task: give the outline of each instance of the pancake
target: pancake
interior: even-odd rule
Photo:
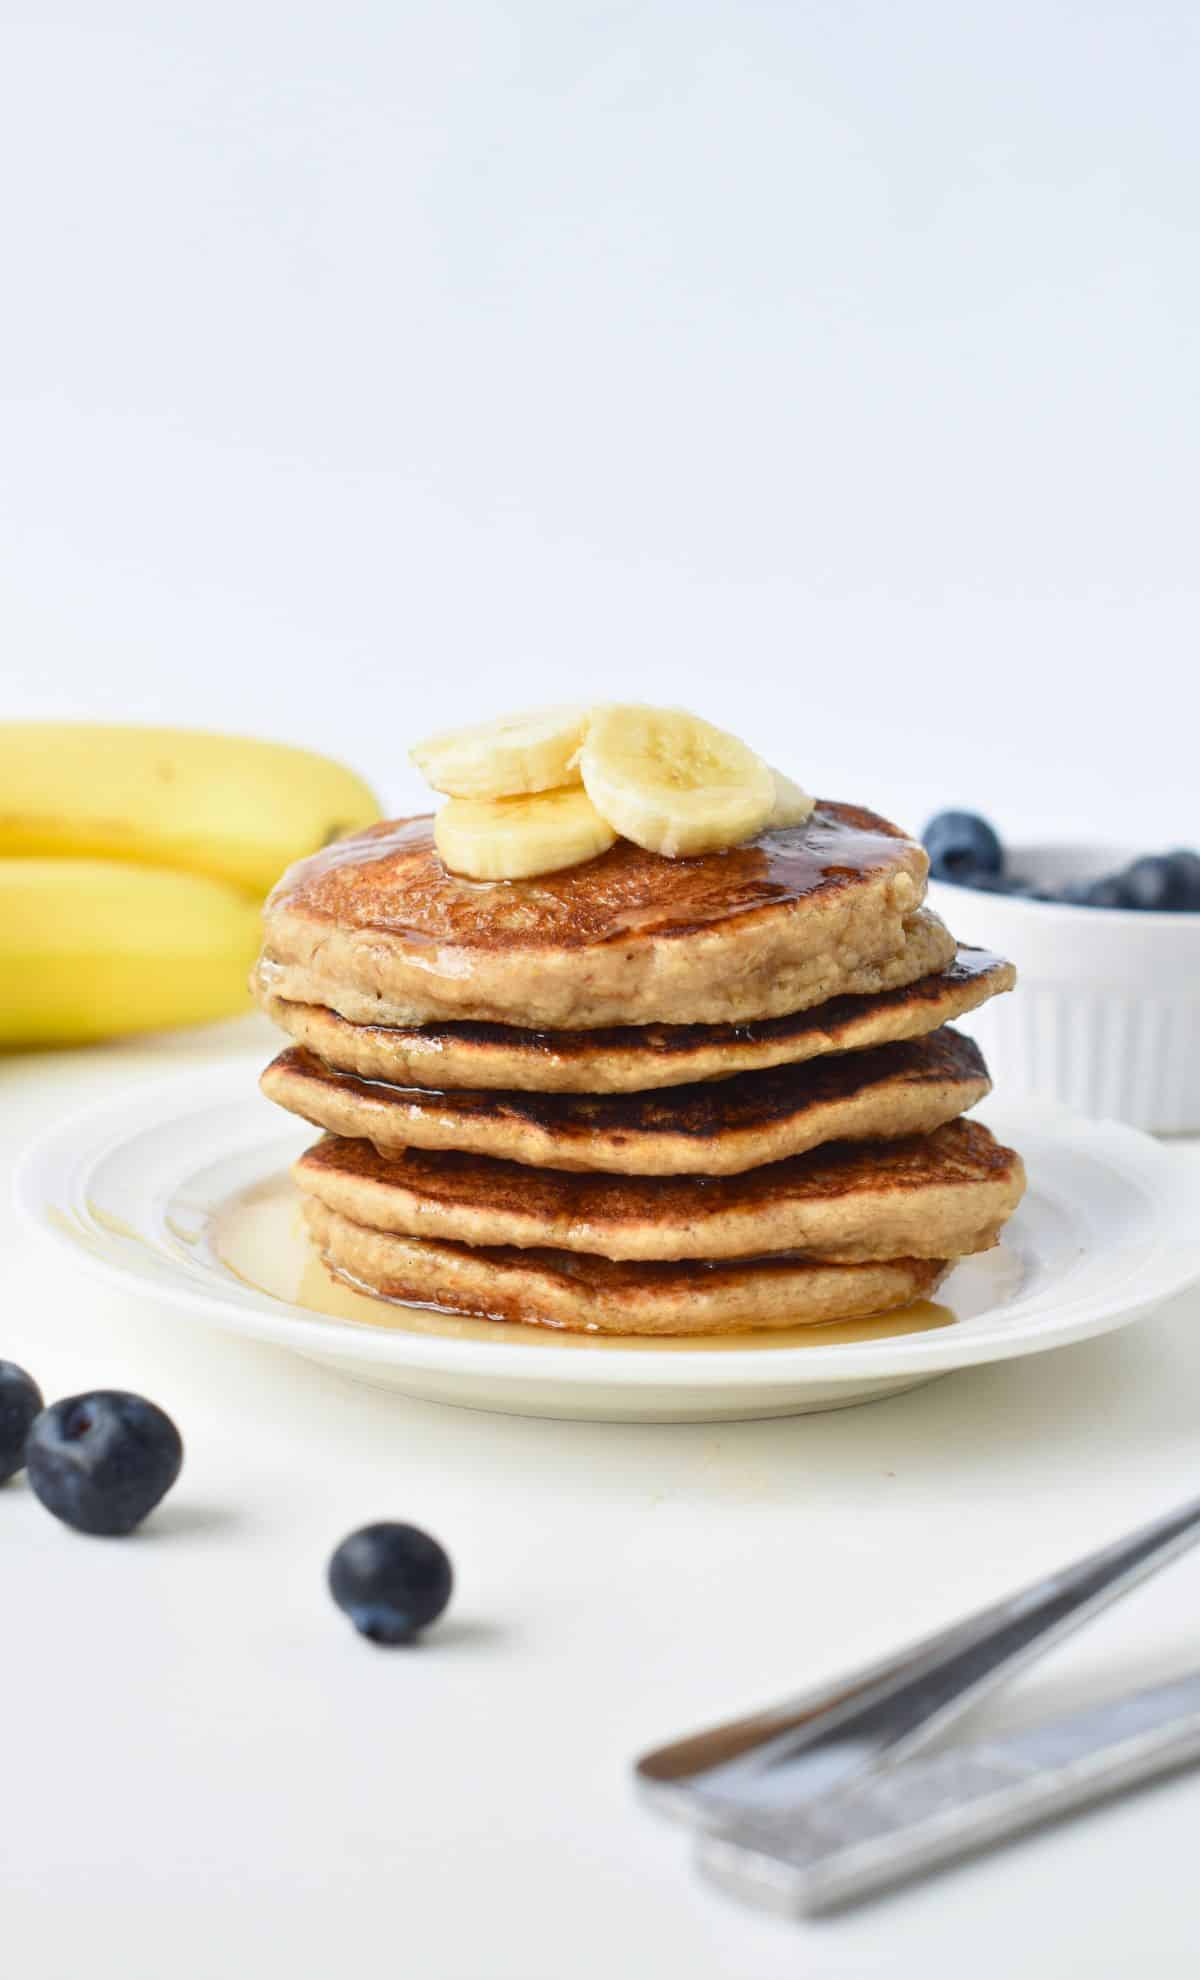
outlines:
[[[478,1249],[368,1230],[309,1198],[304,1207],[309,1230],[327,1265],[339,1276],[382,1297],[490,1319],[609,1334],[695,1335],[776,1328],[868,1317],[932,1294],[948,1269],[948,1261],[906,1259],[852,1265],[826,1264],[778,1257],[729,1263],[617,1263],[558,1250]]]
[[[985,1064],[975,1042],[946,1027],[924,1038],[656,1093],[597,1096],[456,1090],[442,1093],[375,1083],[330,1070],[302,1047],[288,1047],[262,1074],[266,1097],[334,1134],[369,1139],[383,1154],[408,1147],[460,1150],[538,1167],[645,1175],[730,1175],[784,1159],[832,1140],[887,1139],[931,1131],[968,1110],[991,1090]]]
[[[442,1023],[416,1028],[353,1023],[321,1005],[291,1003],[262,986],[258,997],[265,1011],[284,1031],[335,1069],[394,1084],[426,1087],[600,1093],[642,1091],[716,1079],[925,1034],[965,1014],[1015,984],[1014,966],[985,951],[960,946],[953,962],[906,985],[871,996],[842,996],[809,1010],[752,1024],[711,1026],[653,1025],[567,1031],[530,1031],[496,1024]]]
[[[447,872],[435,850],[430,817],[381,823],[294,866],[274,889],[264,909],[264,951],[257,977],[260,993],[326,1007],[353,1022],[405,1026],[450,1020],[570,1029],[649,1023],[718,1024],[763,1020],[811,1007],[842,994],[874,994],[946,966],[955,946],[943,929],[941,954],[916,954],[911,923],[924,895],[928,861],[923,848],[869,810],[823,800],[804,826],[766,833],[738,847],[690,859],[668,860],[622,839],[593,861],[528,880],[480,885]]]
[[[483,1246],[554,1248],[617,1260],[753,1258],[772,1251],[804,1252],[827,1261],[854,1262],[900,1257],[953,1258],[989,1248],[1024,1193],[1021,1159],[976,1122],[955,1121],[929,1134],[870,1147],[842,1143],[730,1178],[624,1177],[530,1169],[477,1156],[410,1149],[386,1158],[365,1141],[329,1138],[302,1155],[293,1171],[299,1187],[333,1212],[376,1231]]]

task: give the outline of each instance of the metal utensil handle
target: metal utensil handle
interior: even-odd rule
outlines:
[[[1200,1500],[1193,1500],[1127,1536],[839,1684],[760,1717],[715,1730],[645,1756],[638,1764],[638,1779],[660,1806],[710,1827],[723,1825],[730,1813],[787,1807],[825,1795],[878,1763],[884,1755],[899,1757],[938,1732],[994,1685],[1040,1655],[1200,1539]]]
[[[705,1873],[739,1897],[802,1915],[838,1907],[1200,1758],[1200,1673],[1178,1682],[1133,1694],[1027,1731],[886,1767],[829,1800],[783,1815],[750,1817],[698,1842],[698,1860]]]

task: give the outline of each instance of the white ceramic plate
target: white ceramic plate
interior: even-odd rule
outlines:
[[[173,1307],[180,1317],[286,1347],[353,1376],[440,1402],[526,1414],[618,1420],[715,1420],[780,1415],[841,1406],[895,1392],[950,1370],[1056,1347],[1113,1329],[1151,1310],[1199,1276],[1200,1171],[1136,1131],[1037,1106],[990,1107],[983,1118],[1025,1155],[1032,1185],[999,1250],[960,1264],[938,1296],[939,1310],[912,1314],[901,1333],[894,1318],[847,1329],[808,1330],[784,1344],[716,1346],[614,1342],[466,1321],[357,1299],[332,1285],[304,1248],[284,1177],[289,1161],[313,1138],[310,1128],[286,1120],[253,1089],[254,1069],[240,1063],[128,1094],[56,1126],[29,1151],[18,1176],[18,1202],[32,1221],[96,1273]],[[250,1272],[250,1281],[232,1268],[231,1254]]]

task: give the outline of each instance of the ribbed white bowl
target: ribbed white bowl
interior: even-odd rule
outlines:
[[[1057,1099],[1086,1114],[1114,1118],[1157,1132],[1200,1132],[1200,915],[1058,906],[933,882],[928,900],[961,940],[998,951],[1016,963],[1020,977],[1015,993],[995,999],[963,1024],[985,1051],[999,1097]],[[1045,883],[1113,871],[1134,855],[1122,851],[1059,846],[1015,848],[1010,855],[1013,870]]]

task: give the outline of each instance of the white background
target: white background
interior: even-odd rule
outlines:
[[[1168,842],[1197,837],[1200,19],[1190,0],[1008,0],[1002,5],[783,0],[325,0],[0,0],[0,712],[224,725],[327,747],[404,799],[408,743],[438,723],[548,698],[628,694],[701,706],[811,785],[918,821],[946,801],[983,805],[1002,826]],[[639,1747],[829,1675],[999,1594],[1196,1489],[1196,1301],[1105,1342],[956,1377],[872,1409],[781,1424],[656,1429],[523,1423],[379,1397],[274,1354],[184,1330],[169,1309],[96,1290],[24,1239],[3,1203],[4,1352],[30,1362],[52,1395],[102,1382],[145,1388],[179,1416],[190,1450],[184,1481],[142,1540],[112,1551],[54,1528],[19,1484],[0,1495],[6,1728],[0,1743],[0,1965],[36,1980],[317,1980],[369,1971],[438,1980],[884,1980],[1115,1980],[1195,1971],[1196,1775],[840,1922],[800,1933],[712,1897],[686,1876],[683,1840],[634,1807],[626,1767]],[[353,1641],[320,1586],[327,1551],[351,1524],[389,1514],[426,1520],[455,1552],[461,1592],[440,1644],[392,1661]],[[1027,1679],[1007,1709],[1030,1717],[1194,1665],[1198,1574],[1189,1562]],[[2,1065],[0,1161],[69,1108],[227,1049],[205,1035]]]
[[[0,184],[4,205],[0,460],[3,704],[8,710],[202,722],[324,744],[403,797],[406,745],[429,726],[481,709],[594,692],[693,703],[746,734],[811,785],[892,808],[912,824],[945,800],[986,804],[1008,828],[1100,832],[1133,792],[1145,841],[1194,836],[1200,405],[1200,19],[1188,0],[1012,0],[1001,6],[846,0],[363,0],[344,6],[241,0],[175,8],[150,0],[0,0]]]

